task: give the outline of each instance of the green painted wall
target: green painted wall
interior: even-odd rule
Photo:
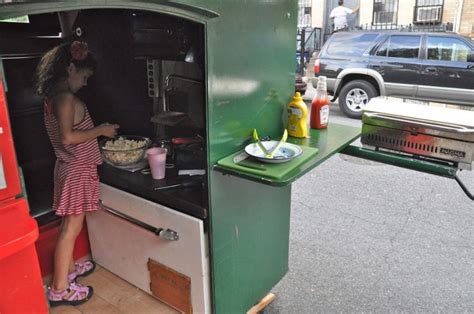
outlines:
[[[275,187],[220,173],[216,171],[212,173],[212,213],[212,236],[213,296],[216,313],[246,313],[252,306],[266,295],[280,280],[288,270],[289,229],[291,185],[284,187]]]
[[[211,166],[220,159],[243,148],[250,138],[252,128],[257,128],[260,135],[270,135],[274,138],[280,136],[285,124],[282,119],[284,111],[294,92],[297,1],[219,1],[211,8],[221,15],[207,22],[208,59],[208,111],[210,159]],[[288,269],[288,248],[290,213],[291,187],[276,188],[233,177],[211,172],[210,179],[211,246],[213,277],[213,295],[214,307],[217,313],[244,313],[263,297],[281,279]]]
[[[240,149],[245,141],[249,139],[251,130],[256,127],[261,135],[280,136],[283,129],[282,114],[294,92],[295,51],[296,47],[296,21],[297,1],[216,1],[217,6],[211,8],[219,13],[221,17],[209,20],[207,25],[208,55],[208,85],[210,161],[211,165],[221,158]]]

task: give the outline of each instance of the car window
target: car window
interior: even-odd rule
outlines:
[[[352,33],[343,33],[337,34],[337,33],[331,37],[327,50],[327,54],[338,56],[361,56],[371,45],[371,44],[378,35],[379,34],[373,33],[362,33],[358,34]]]
[[[454,38],[444,37],[428,36],[427,43],[427,59],[429,60],[452,61],[467,62],[467,57],[471,49],[462,41],[458,39]]]
[[[375,54],[377,56],[387,56],[387,55],[389,40],[386,40],[377,50]]]
[[[418,58],[420,46],[421,36],[408,36],[394,35],[390,37],[389,44],[388,57],[405,58]]]

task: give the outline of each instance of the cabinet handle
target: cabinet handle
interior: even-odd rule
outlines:
[[[157,228],[134,218],[116,210],[104,204],[100,199],[98,204],[101,209],[113,215],[114,216],[133,224],[153,233],[157,236],[163,239],[171,241],[175,241],[179,240],[179,236],[177,232],[168,228]]]

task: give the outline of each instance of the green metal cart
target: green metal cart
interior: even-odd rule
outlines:
[[[327,130],[312,130],[308,139],[290,139],[289,142],[300,145],[310,155],[293,161],[283,166],[261,166],[268,169],[254,169],[240,165],[233,165],[231,160],[250,142],[252,129],[256,128],[263,134],[276,138],[281,134],[286,124],[286,107],[294,93],[294,73],[297,13],[297,0],[257,1],[161,0],[145,1],[98,0],[94,1],[14,1],[0,5],[0,18],[4,19],[33,14],[41,14],[90,9],[119,9],[142,10],[181,18],[202,25],[204,32],[205,66],[203,70],[205,83],[206,152],[207,156],[208,239],[211,275],[211,311],[218,313],[242,313],[248,310],[261,299],[278,283],[288,270],[289,233],[291,206],[291,183],[345,147],[359,136],[359,129],[331,123]],[[272,172],[274,176],[268,176],[265,171]]]

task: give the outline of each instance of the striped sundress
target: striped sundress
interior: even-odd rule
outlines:
[[[51,103],[45,102],[44,107],[44,120],[46,129],[57,158],[54,171],[54,189],[53,208],[58,216],[78,214],[88,211],[93,211],[98,209],[98,203],[100,194],[99,185],[99,180],[97,172],[97,166],[103,162],[100,153],[97,139],[90,140],[79,144],[70,144],[66,145],[62,143],[59,132],[59,124],[52,111]],[[78,123],[73,126],[73,130],[86,130],[94,127],[93,122],[85,105],[84,118]]]

